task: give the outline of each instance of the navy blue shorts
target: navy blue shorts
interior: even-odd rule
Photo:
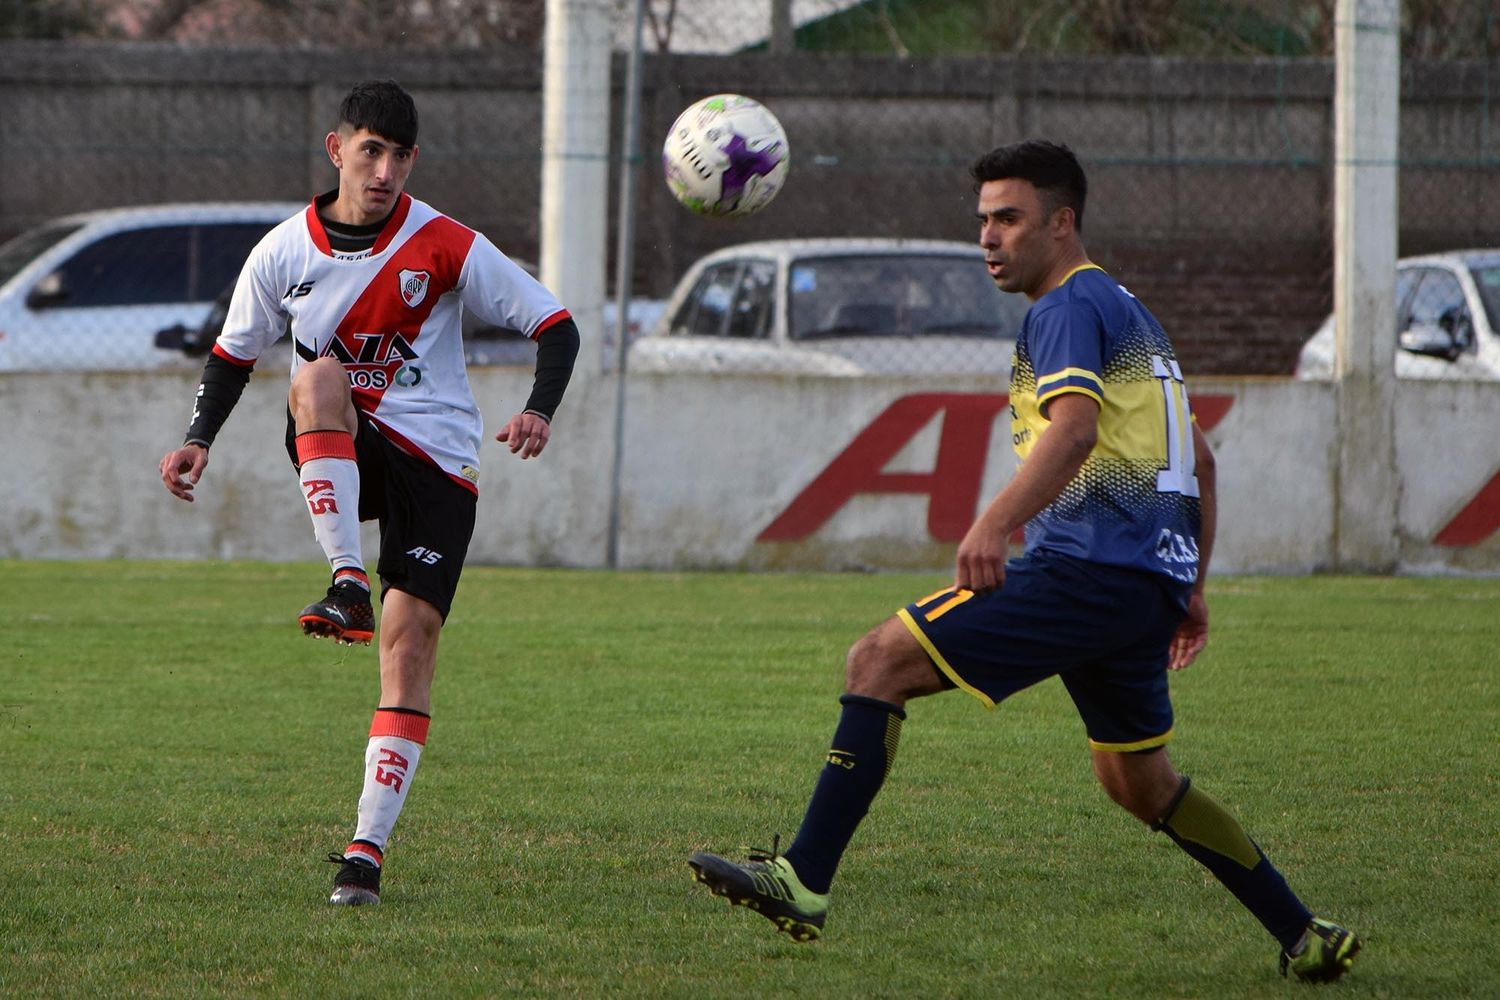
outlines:
[[[991,708],[1009,695],[1056,674],[1061,677],[1084,722],[1091,747],[1103,751],[1128,752],[1163,746],[1171,737],[1173,718],[1166,671],[1170,642],[1185,611],[1179,586],[1151,573],[1093,563],[1041,551],[1008,562],[1003,588],[984,595],[948,588],[908,605],[897,614],[946,678]]]

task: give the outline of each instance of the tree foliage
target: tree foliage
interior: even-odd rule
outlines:
[[[1151,55],[1218,58],[1270,56],[1327,58],[1333,54],[1336,0],[977,0],[868,0],[802,26],[796,34],[799,50],[913,54]],[[1404,0],[1402,7],[1402,56],[1415,59],[1490,58],[1500,53],[1500,0]]]
[[[130,3],[136,15],[131,38],[201,44],[276,45],[290,47],[405,48],[482,48],[505,46],[539,47],[542,35],[544,0],[149,0]]]
[[[0,0],[0,39],[62,39],[88,37],[108,37],[109,32],[102,13],[96,4],[87,0]]]
[[[1333,53],[1336,0],[867,0],[851,5],[834,0],[797,0],[793,12],[804,19],[822,3],[833,13],[804,23],[794,34],[797,50],[899,54],[1167,55],[1215,58],[1264,56],[1327,57]],[[124,38],[200,44],[422,48],[540,47],[546,0],[0,0],[0,38]],[[1500,54],[1500,0],[1401,0],[1403,57],[1430,60],[1492,58]],[[672,51],[681,23],[763,16],[770,31],[771,6],[739,0],[645,0],[648,49]],[[624,16],[632,0],[614,0]]]

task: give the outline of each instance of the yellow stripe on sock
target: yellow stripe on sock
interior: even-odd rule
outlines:
[[[903,720],[901,716],[892,713],[887,716],[884,744],[886,752],[886,758],[883,779],[888,778],[895,759],[901,733]]]
[[[1199,790],[1196,785],[1190,785],[1185,795],[1165,824],[1178,836],[1233,860],[1248,870],[1256,867],[1260,860],[1260,855],[1236,819],[1209,795]]]

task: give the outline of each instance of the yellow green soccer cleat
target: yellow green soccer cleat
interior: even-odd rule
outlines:
[[[1309,982],[1332,982],[1351,969],[1353,962],[1362,944],[1353,932],[1329,921],[1313,917],[1304,935],[1305,948],[1295,956],[1283,952],[1280,961],[1280,971],[1285,977],[1289,968],[1301,980]]]
[[[688,861],[697,882],[705,884],[714,895],[726,897],[732,905],[748,907],[764,916],[795,941],[804,942],[818,939],[824,925],[829,905],[829,895],[814,893],[804,887],[790,864],[773,851],[751,850],[749,863],[739,864],[707,852],[693,852]]]

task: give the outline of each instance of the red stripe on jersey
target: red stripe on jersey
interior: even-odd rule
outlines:
[[[381,434],[410,456],[430,466],[437,471],[447,476],[450,480],[478,496],[477,484],[460,476],[453,475],[442,468],[440,464],[417,445],[382,421],[377,417],[367,414],[371,422]]]
[[[332,248],[325,229],[320,220],[317,213],[316,198],[308,207],[303,215],[310,239],[322,254],[326,256],[333,256]]]
[[[216,342],[211,351],[212,354],[233,365],[243,368],[253,368],[255,361],[254,359],[242,359],[235,356],[226,351]]]
[[[382,229],[373,247],[372,254],[377,255],[383,252],[399,232],[409,213],[412,200],[410,196],[404,192],[399,196],[397,205],[389,218],[387,223]]]
[[[320,354],[338,356],[351,375],[352,394],[356,406],[368,415],[373,414],[399,369],[422,352],[417,340],[424,324],[442,295],[453,290],[477,233],[444,216],[438,216],[425,224],[396,249],[344,315],[333,335],[339,346],[326,345]],[[362,387],[352,373],[382,371],[380,379],[367,379],[382,388]]]
[[[535,332],[532,336],[532,339],[539,339],[540,335],[548,329],[564,320],[572,319],[567,309],[560,309],[542,321],[538,326]]]
[[[409,740],[420,745],[426,745],[431,718],[421,713],[377,709],[373,717],[369,737],[376,738],[389,736]]]

